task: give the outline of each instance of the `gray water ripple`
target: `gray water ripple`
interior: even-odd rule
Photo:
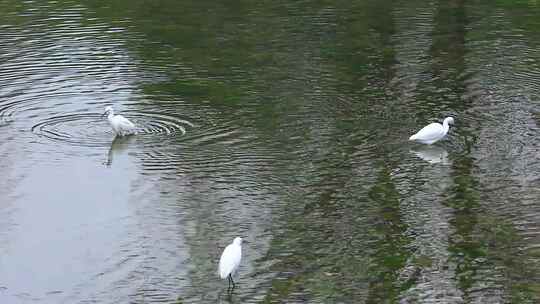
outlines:
[[[71,113],[69,114],[52,116],[41,120],[36,124],[31,127],[31,131],[35,134],[51,140],[66,143],[71,145],[91,147],[109,147],[114,136],[111,128],[108,124],[107,120],[97,113]],[[137,138],[153,138],[157,137],[161,140],[168,137],[182,136],[187,133],[186,129],[193,128],[193,124],[187,120],[182,119],[169,115],[153,113],[126,112],[125,116],[132,120],[137,127]]]

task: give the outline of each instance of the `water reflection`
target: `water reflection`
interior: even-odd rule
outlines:
[[[410,150],[410,154],[411,153],[425,161],[432,164],[436,164],[440,163],[444,165],[449,165],[450,161],[448,158],[448,152],[445,148],[438,146],[419,146],[421,147],[414,148]]]
[[[105,163],[106,166],[109,167],[112,165],[113,159],[115,155],[119,155],[125,153],[129,146],[129,143],[134,141],[135,140],[135,136],[115,136],[115,137],[111,143],[110,147],[107,154],[107,159]]]

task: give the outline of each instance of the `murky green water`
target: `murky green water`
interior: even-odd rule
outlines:
[[[332,1],[21,1],[0,1],[0,303],[539,303],[540,288],[540,1],[390,1],[386,0]],[[227,282],[217,277],[217,265],[222,249],[238,235],[247,240],[235,291],[227,295]],[[407,137],[424,125],[450,115],[457,119],[447,139],[430,147],[407,143]],[[140,126],[140,135],[116,140],[101,113],[108,104]]]

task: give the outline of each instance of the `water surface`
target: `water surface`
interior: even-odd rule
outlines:
[[[540,6],[536,1],[303,1],[297,2],[225,1],[11,1],[0,2],[0,268],[0,303],[538,303],[540,287]],[[227,294],[227,282],[216,277],[220,251],[238,235],[248,240],[234,293]],[[424,125],[450,115],[457,120],[446,140],[429,147],[406,142],[407,137]],[[138,136],[116,139],[101,114],[107,104],[135,122],[140,130]]]

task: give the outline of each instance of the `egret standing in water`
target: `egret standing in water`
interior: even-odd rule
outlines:
[[[451,116],[444,119],[442,126],[440,123],[432,123],[426,126],[416,133],[409,138],[410,141],[416,141],[421,143],[430,145],[440,140],[446,136],[449,130],[449,124],[454,124],[454,120]]]
[[[221,256],[219,263],[219,274],[222,279],[228,278],[229,288],[232,282],[232,288],[235,289],[235,284],[232,277],[236,272],[240,264],[242,255],[242,238],[236,237],[231,244],[228,245],[224,250]]]
[[[137,133],[135,125],[130,121],[126,118],[121,115],[114,115],[114,110],[111,106],[107,106],[103,115],[104,116],[106,115],[109,123],[114,131],[115,135],[120,136],[132,135]]]

